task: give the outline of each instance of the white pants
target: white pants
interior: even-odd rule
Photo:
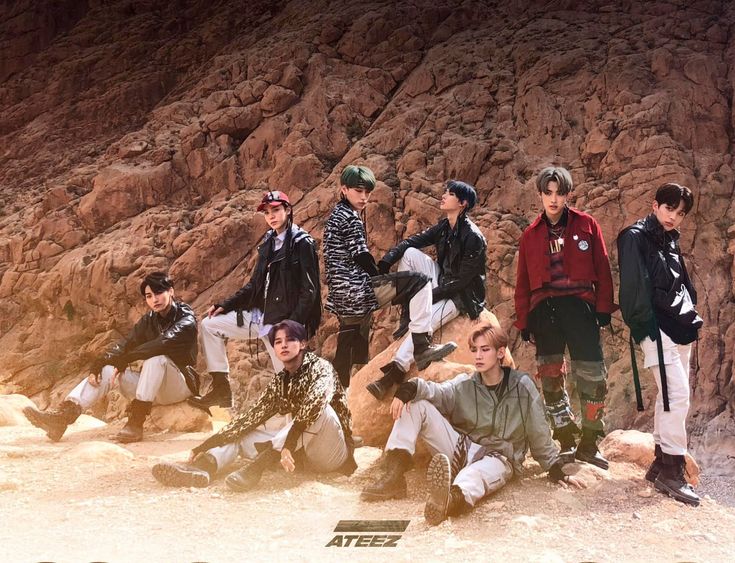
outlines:
[[[422,273],[430,277],[432,281],[430,289],[436,288],[438,284],[439,272],[439,265],[423,252],[415,248],[408,248],[398,263],[398,271],[412,271]],[[431,304],[430,300],[429,330],[424,329],[415,331],[411,328],[411,332],[427,332],[432,333],[456,317],[460,314],[451,298]],[[413,355],[414,350],[413,341],[410,334],[405,337],[392,360],[405,372],[408,372],[414,360]],[[429,299],[432,293],[428,291]],[[415,299],[420,295],[425,296],[420,293]]]
[[[689,368],[691,345],[677,345],[664,333],[660,331],[659,335],[662,343],[670,411],[666,413],[663,408],[663,396],[661,390],[661,379],[659,367],[659,361],[656,342],[647,337],[639,344],[644,354],[644,367],[651,369],[658,388],[654,419],[654,437],[655,443],[660,445],[663,452],[670,455],[684,455],[687,450],[686,420],[690,403]]]
[[[200,323],[200,340],[207,366],[209,372],[229,373],[229,366],[226,349],[226,343],[229,338],[240,340],[254,340],[261,338],[270,357],[275,372],[279,373],[283,368],[283,364],[276,356],[274,350],[266,336],[260,337],[262,325],[254,321],[251,312],[243,310],[243,327],[237,326],[237,315],[235,311],[206,318]]]
[[[186,383],[184,376],[178,368],[167,356],[160,355],[145,360],[140,374],[128,368],[119,378],[120,392],[129,400],[136,399],[161,405],[173,404],[184,400],[193,395]],[[73,401],[86,410],[108,394],[111,388],[112,375],[115,369],[112,365],[107,365],[102,368],[100,375],[101,380],[98,386],[93,386],[86,378],[77,385],[65,399]]]
[[[419,436],[434,453],[441,453],[447,455],[451,462],[461,436],[430,402],[422,400],[406,404],[398,420],[394,422],[393,428],[384,450],[403,449],[414,455],[417,441]],[[453,483],[461,489],[467,502],[473,506],[482,498],[503,487],[512,475],[512,466],[504,456],[485,456],[473,462],[472,461],[481,446],[472,441],[468,447],[466,464],[457,474]]]
[[[348,452],[342,428],[337,415],[331,406],[327,405],[318,419],[302,433],[298,440],[296,449],[304,448],[304,452],[310,468],[317,472],[328,472],[338,470],[347,460]],[[256,443],[271,442],[273,449],[280,451],[283,447],[293,422],[290,415],[277,415],[244,436],[240,441],[210,449],[207,453],[211,454],[216,459],[218,470],[224,469],[235,461],[239,454],[251,460],[257,456]]]

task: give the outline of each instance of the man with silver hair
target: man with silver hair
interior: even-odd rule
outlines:
[[[600,455],[596,444],[598,437],[604,435],[603,417],[607,386],[607,372],[600,343],[600,328],[610,323],[611,315],[617,308],[613,301],[613,285],[607,250],[598,222],[588,214],[568,206],[567,199],[573,188],[572,176],[565,168],[548,166],[537,177],[536,186],[544,210],[524,232],[520,241],[515,294],[516,324],[525,341],[535,340],[537,361],[547,413],[556,439],[560,442],[563,458],[569,462],[576,458],[607,470],[608,462]],[[571,359],[571,370],[581,402],[581,441],[577,447],[576,436],[579,432],[565,387],[567,368],[564,355],[567,348]]]

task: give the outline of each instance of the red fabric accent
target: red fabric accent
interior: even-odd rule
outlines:
[[[567,371],[566,366],[566,361],[561,362],[538,365],[538,371],[536,375],[537,378],[546,377],[558,377],[566,375]]]
[[[588,214],[569,207],[568,214],[568,221],[564,234],[564,255],[563,264],[564,272],[571,281],[593,283],[595,296],[593,304],[596,312],[611,313],[619,309],[613,299],[613,284],[608,255],[600,227],[596,220]],[[527,328],[528,315],[531,309],[531,294],[551,281],[551,271],[548,228],[541,213],[536,219],[524,232],[520,240],[515,292],[516,327],[521,330]],[[587,244],[587,250],[581,250],[578,245],[584,240]]]
[[[587,402],[585,408],[584,415],[584,419],[588,421],[597,421],[601,420],[603,414],[604,406],[604,402]]]

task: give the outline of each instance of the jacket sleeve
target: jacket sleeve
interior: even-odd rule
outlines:
[[[115,344],[99,359],[93,362],[90,371],[97,375],[105,365],[112,365],[121,371],[130,361],[127,356],[127,352],[133,349],[145,341],[144,333],[145,317],[143,317],[135,324],[127,336]]]
[[[209,437],[191,451],[196,454],[207,451],[212,448],[235,442],[245,434],[266,421],[277,413],[277,398],[280,391],[280,379],[277,374],[270,381],[266,388],[254,404],[250,406],[247,410],[235,418],[218,432]]]
[[[463,290],[476,279],[477,276],[485,274],[485,263],[486,243],[482,238],[473,233],[468,239],[463,250],[458,277],[449,282],[438,287],[433,290],[433,302],[452,297]]]
[[[549,426],[546,417],[544,403],[536,387],[527,374],[521,379],[521,385],[525,392],[525,397],[521,399],[521,409],[525,409],[527,413],[524,417],[525,423],[525,430],[531,454],[540,465],[542,469],[546,471],[558,461],[559,449],[552,439]]]
[[[153,339],[143,343],[130,350],[125,353],[125,357],[128,362],[139,360],[143,360],[160,355],[166,355],[170,357],[180,352],[184,353],[192,348],[197,346],[197,325],[195,317],[187,314],[177,321],[163,333],[159,336]]]
[[[311,238],[307,238],[298,242],[296,246],[300,268],[300,286],[298,289],[298,300],[290,318],[306,326],[308,325],[309,316],[320,293],[319,266],[318,258],[316,252],[315,244]]]
[[[647,336],[656,337],[654,313],[651,298],[651,284],[649,274],[643,260],[643,254],[639,239],[640,234],[633,229],[626,229],[620,233],[617,240],[618,256],[620,275],[619,300],[623,319],[628,326],[635,341],[639,342]]]
[[[234,294],[218,304],[226,313],[237,310],[249,309],[254,297],[253,294],[256,288],[257,281],[264,277],[266,265],[266,257],[259,253],[258,260],[249,280],[245,286],[244,286]],[[268,240],[267,235],[262,244],[266,244]]]
[[[517,319],[514,325],[520,330],[528,328],[528,316],[530,305],[530,284],[526,252],[526,238],[525,233],[521,238],[519,246],[519,253],[514,297],[516,314]]]
[[[359,255],[365,253],[369,253],[369,249],[367,243],[364,226],[360,220],[353,216],[350,216],[349,220],[343,221],[340,227],[337,231],[342,233],[340,237],[347,249],[353,259]]]
[[[312,374],[313,380],[294,415],[293,423],[287,436],[284,447],[292,451],[294,450],[298,439],[304,431],[316,421],[332,400],[335,392],[335,383],[337,377],[332,366],[324,360],[314,363],[312,369],[320,370],[318,374]]]
[[[597,277],[597,281],[595,287],[596,300],[595,307],[596,312],[601,313],[612,313],[618,309],[614,302],[614,294],[612,276],[608,254],[600,226],[598,222],[594,220],[594,234],[595,238],[593,252],[594,267]]]
[[[441,224],[437,224],[402,241],[387,252],[380,261],[392,265],[400,260],[408,248],[423,248],[432,244],[436,244],[439,238],[441,231]]]
[[[443,416],[449,417],[454,409],[456,390],[457,385],[466,380],[471,376],[467,374],[461,374],[452,379],[441,383],[429,381],[419,378],[413,378],[411,381],[417,382],[417,390],[416,395],[411,402],[415,402],[421,400],[426,400],[433,404]]]

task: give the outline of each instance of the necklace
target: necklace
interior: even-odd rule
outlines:
[[[564,237],[565,225],[558,225],[549,225],[549,246],[551,254],[556,254],[560,252],[563,248],[564,242]]]

